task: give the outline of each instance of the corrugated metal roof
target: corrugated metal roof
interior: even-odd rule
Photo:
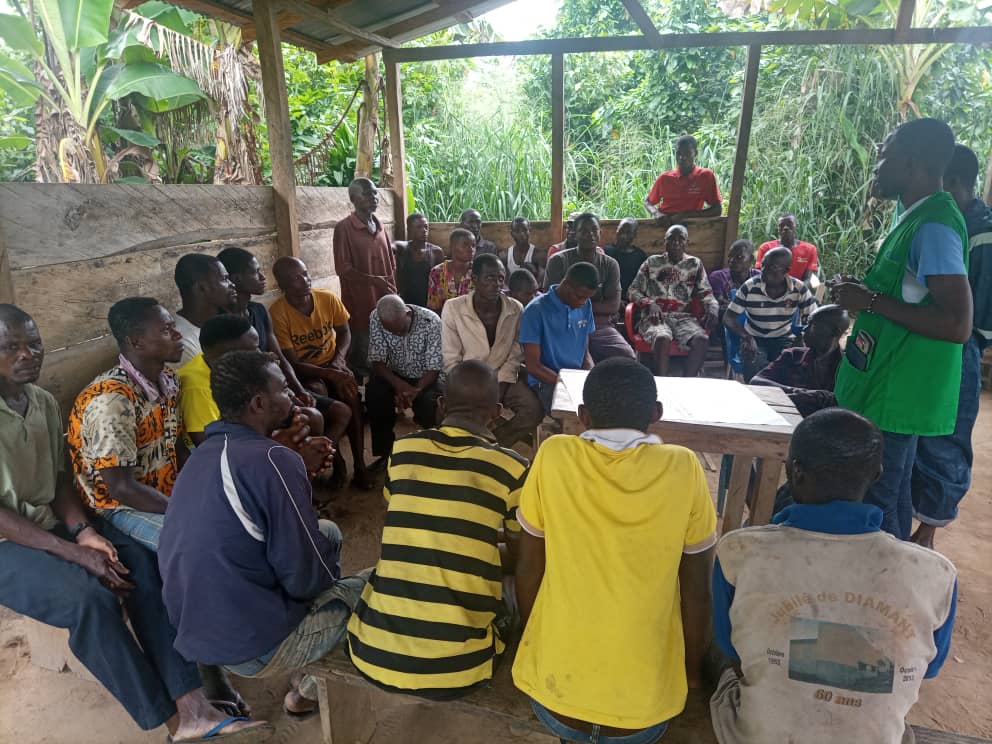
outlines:
[[[281,0],[279,13],[282,20],[283,41],[316,51],[319,61],[356,59],[383,48],[375,37],[382,37],[398,45],[451,26],[469,21],[513,0]],[[254,39],[253,0],[169,0],[172,4],[240,26],[246,39]],[[125,0],[124,6],[139,4],[140,0]],[[346,28],[335,27],[335,21],[343,23]],[[328,14],[328,21],[322,21],[321,14]],[[362,34],[375,36],[361,39]]]

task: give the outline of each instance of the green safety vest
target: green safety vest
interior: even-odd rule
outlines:
[[[839,405],[861,413],[887,432],[933,436],[950,434],[955,428],[961,379],[962,344],[924,337],[875,313],[861,312],[847,341],[845,356],[838,371],[835,393]],[[966,266],[968,239],[964,220],[951,195],[938,191],[904,213],[886,237],[864,282],[870,289],[904,302],[902,286],[911,245],[916,232],[924,223],[941,223],[959,234]],[[921,304],[933,304],[933,298],[928,294]]]

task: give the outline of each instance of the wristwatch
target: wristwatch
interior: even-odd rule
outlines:
[[[69,529],[69,533],[74,542],[78,537],[82,532],[88,528],[93,527],[90,523],[84,520],[78,523]]]

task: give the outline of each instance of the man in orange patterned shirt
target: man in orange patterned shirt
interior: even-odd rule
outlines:
[[[179,362],[182,354],[181,336],[170,313],[154,298],[132,297],[113,304],[107,319],[120,350],[118,364],[95,379],[78,396],[69,415],[67,438],[77,487],[89,505],[114,526],[153,551],[157,547],[166,505],[178,472],[179,449],[184,460],[186,451],[179,438],[183,426],[178,401],[179,378],[166,364]]]

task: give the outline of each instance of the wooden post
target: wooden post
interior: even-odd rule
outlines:
[[[741,110],[740,114],[730,196],[726,226],[724,256],[724,264],[730,244],[737,239],[742,201],[742,197],[752,125],[761,50],[761,45],[750,45],[748,49]]]
[[[986,203],[989,203],[992,198],[992,153],[990,153],[986,173],[983,196]]]
[[[378,55],[372,54],[365,57],[365,90],[358,117],[358,133],[355,177],[371,178],[373,169],[374,155],[376,140],[375,136],[379,126],[378,117],[378,106],[379,84]]]
[[[394,239],[405,239],[407,208],[407,182],[405,164],[405,148],[403,128],[403,104],[399,64],[391,61],[384,55],[386,91],[386,106],[393,173],[394,207]]]
[[[15,304],[15,299],[9,256],[2,235],[0,235],[0,303],[6,303]]]
[[[551,207],[550,217],[553,241],[558,244],[563,238],[564,143],[565,108],[564,103],[564,54],[552,54],[551,61],[552,66],[551,77],[552,140]]]
[[[289,116],[281,42],[281,32],[277,17],[278,5],[272,0],[255,0],[253,7],[265,105],[274,196],[276,230],[280,254],[284,256],[300,256],[299,235],[296,212],[296,194],[291,125]]]
[[[896,40],[904,38],[905,33],[912,27],[916,4],[916,0],[900,0],[896,21]]]

